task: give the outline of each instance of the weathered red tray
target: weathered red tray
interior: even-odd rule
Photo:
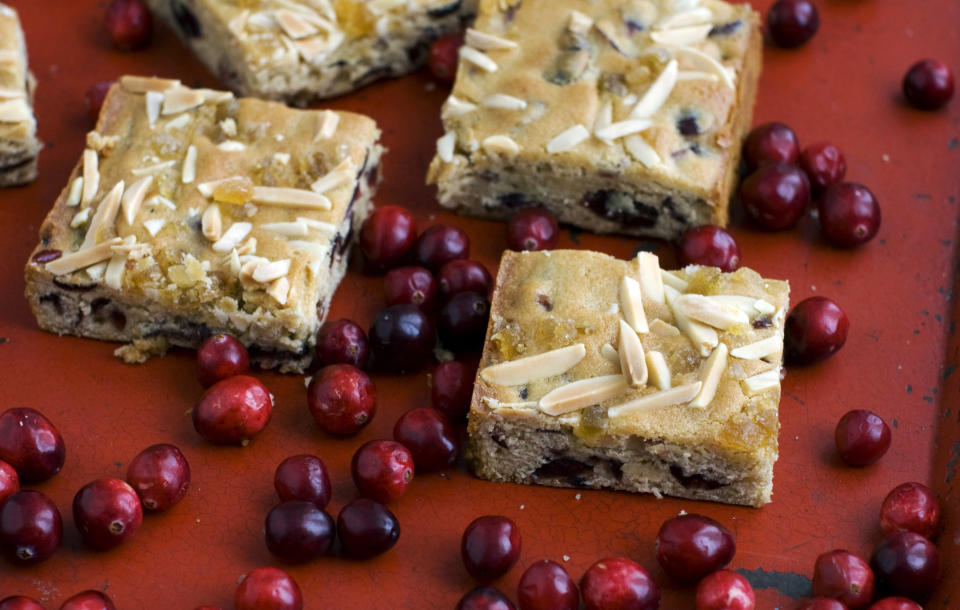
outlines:
[[[900,482],[919,480],[937,489],[947,515],[938,542],[945,564],[944,581],[928,607],[960,607],[960,390],[957,286],[957,198],[960,194],[960,99],[943,111],[928,114],[906,107],[899,94],[900,78],[919,57],[938,56],[960,71],[960,5],[954,0],[928,0],[921,11],[911,2],[820,0],[821,30],[807,46],[791,52],[767,48],[755,122],[780,119],[794,127],[803,143],[829,138],[847,154],[848,178],[868,184],[881,201],[884,218],[878,237],[858,251],[838,251],[824,244],[813,219],[805,218],[797,230],[763,234],[732,222],[745,265],[791,281],[794,303],[813,294],[830,295],[846,309],[853,327],[844,350],[822,365],[790,370],[782,388],[780,448],[772,503],[761,510],[638,495],[495,484],[475,479],[462,466],[443,474],[418,475],[405,496],[392,506],[403,532],[393,551],[363,563],[330,557],[288,569],[304,590],[307,608],[450,608],[473,584],[460,563],[458,542],[466,524],[483,513],[505,514],[517,522],[524,537],[520,563],[496,584],[512,596],[524,568],[541,557],[561,561],[575,578],[602,556],[624,554],[645,565],[663,587],[663,608],[692,607],[692,591],[670,583],[655,561],[653,541],[660,523],[682,510],[707,514],[735,531],[739,549],[731,567],[745,573],[757,590],[758,608],[790,608],[809,591],[809,577],[817,554],[840,547],[868,557],[879,536],[877,513],[884,494]],[[356,494],[348,473],[351,452],[365,440],[390,437],[395,419],[407,409],[429,403],[427,371],[403,377],[375,376],[381,409],[370,426],[354,439],[334,439],[315,428],[307,409],[302,377],[258,374],[276,396],[275,420],[246,448],[210,447],[195,434],[188,413],[202,391],[194,379],[194,355],[182,350],[140,366],[125,366],[111,356],[114,345],[39,332],[23,297],[22,267],[36,239],[38,226],[63,185],[91,126],[82,99],[90,84],[129,73],[178,77],[188,84],[218,86],[171,32],[160,27],[149,50],[126,54],[112,50],[101,24],[105,1],[14,1],[22,17],[38,87],[37,107],[44,149],[38,181],[28,187],[0,191],[0,283],[0,367],[4,378],[2,408],[21,405],[41,409],[60,429],[68,446],[63,472],[37,488],[53,497],[65,517],[65,545],[51,560],[33,568],[0,567],[0,598],[16,592],[42,598],[51,609],[82,588],[106,589],[120,608],[191,608],[202,603],[230,607],[237,580],[250,568],[275,563],[263,542],[262,521],[275,500],[271,474],[283,457],[313,451],[329,464],[334,486],[333,514]],[[446,92],[422,73],[372,86],[329,105],[369,114],[380,122],[388,148],[378,202],[410,206],[423,226],[439,220],[463,227],[472,236],[472,254],[494,270],[504,245],[503,226],[441,213],[423,179],[440,128],[439,109]],[[132,542],[107,553],[83,549],[69,513],[73,495],[83,484],[102,476],[122,476],[130,459],[157,441],[176,443],[192,463],[193,485],[183,502],[165,515],[150,515]],[[893,446],[883,460],[867,469],[845,468],[834,455],[833,428],[842,412],[863,407],[880,413],[894,428]],[[368,324],[383,303],[381,281],[352,269],[342,284],[329,315]],[[590,248],[627,258],[640,245],[637,240],[564,231],[559,247]],[[661,244],[658,253],[672,263],[671,247]],[[763,12],[771,0],[753,0]]]

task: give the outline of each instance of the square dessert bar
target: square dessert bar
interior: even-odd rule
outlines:
[[[110,89],[94,132],[87,134],[86,149],[39,231],[40,240],[26,267],[26,294],[40,327],[47,331],[130,343],[116,353],[128,362],[139,362],[172,346],[197,347],[210,333],[228,332],[248,346],[253,361],[285,371],[301,371],[312,361],[315,335],[344,271],[355,227],[370,213],[382,149],[378,143],[379,131],[372,118],[345,112],[295,110],[274,102],[236,98],[229,92],[185,88],[179,81],[126,76]]]
[[[673,272],[661,271],[656,255],[644,252],[628,262],[591,251],[505,252],[498,275],[487,336],[469,413],[467,458],[476,474],[484,479],[580,488],[604,488],[754,506],[770,502],[774,464],[778,455],[778,412],[784,324],[789,288],[786,282],[762,278],[749,268],[726,274],[713,267],[690,266]]]
[[[747,5],[733,5],[717,0],[485,0],[461,50],[456,83],[442,110],[445,133],[437,143],[437,153],[429,169],[428,182],[438,184],[440,204],[469,215],[503,219],[519,206],[536,205],[547,207],[562,221],[596,232],[611,232],[673,239],[690,226],[726,223],[743,137],[750,124],[761,60],[762,42],[758,15]]]
[[[430,43],[441,35],[461,30],[463,21],[475,12],[475,0],[146,0],[151,9],[171,26],[222,83],[239,94],[303,104],[313,99],[326,98],[349,92],[375,80],[408,73],[424,63]]]
[[[17,13],[7,5],[0,3],[0,187],[23,184],[35,179],[37,171],[37,157],[41,146],[36,137],[36,121],[33,113],[32,104],[35,81],[28,69],[25,41]]]

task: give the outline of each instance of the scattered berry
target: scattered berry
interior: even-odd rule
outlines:
[[[12,408],[0,414],[0,459],[14,467],[22,483],[37,483],[48,479],[60,471],[65,461],[65,444],[59,432],[48,419],[39,412],[30,408]]]
[[[416,222],[411,212],[404,207],[393,205],[379,206],[362,225],[359,235],[359,245],[369,269],[379,272],[401,265],[407,260],[410,251],[416,240],[417,234]]]
[[[826,188],[841,181],[846,173],[846,162],[843,154],[836,146],[827,142],[818,142],[803,149],[800,156],[800,166],[807,175],[814,196],[820,196]]]
[[[462,292],[474,292],[488,298],[493,286],[493,280],[489,272],[483,264],[474,260],[462,259],[456,259],[442,266],[437,274],[437,280],[441,301],[445,302],[454,296]]]
[[[96,590],[87,590],[73,596],[68,599],[60,606],[60,610],[116,610],[116,607],[110,598],[106,594]]]
[[[878,600],[869,606],[868,610],[924,610],[921,606],[912,600],[902,597],[889,597]]]
[[[817,597],[802,603],[796,610],[848,610],[847,606],[835,599],[831,598]]]
[[[755,606],[755,594],[749,582],[738,573],[727,570],[719,570],[705,577],[697,586],[695,604],[696,610],[753,610]]]
[[[788,364],[797,364],[802,365],[814,363],[829,357],[844,345],[849,328],[849,321],[844,311],[833,301],[825,297],[815,296],[806,299],[797,304],[790,313],[785,324],[785,358]]]
[[[521,547],[521,536],[516,524],[507,517],[488,515],[477,518],[467,526],[462,537],[461,546],[461,555],[467,571],[478,581],[487,582],[494,580],[509,571],[519,558]]]
[[[311,380],[307,389],[308,407],[313,417],[323,430],[331,434],[346,436],[354,435],[371,422],[377,407],[375,386],[366,373],[349,364],[337,364],[324,367]]]
[[[833,598],[852,608],[858,608],[869,604],[874,592],[874,575],[867,562],[855,555],[844,550],[834,550],[818,556],[815,563],[812,582],[812,591],[814,596]]]
[[[60,513],[55,504],[45,495],[37,491],[25,490],[13,494],[0,507],[0,550],[15,564],[26,565],[42,562],[50,557],[60,545],[62,537],[62,521]]]
[[[577,610],[579,606],[579,591],[574,581],[560,564],[547,560],[541,560],[531,565],[523,574],[518,585],[518,601],[520,610]]]
[[[895,594],[921,601],[934,590],[941,576],[941,562],[936,546],[925,538],[912,532],[900,531],[886,537],[876,548],[871,558],[871,564],[876,577],[878,586]]]
[[[193,424],[198,433],[209,442],[216,444],[243,444],[261,432],[270,420],[273,406],[273,400],[267,388],[255,378],[244,375],[238,375],[218,382],[206,390],[197,406],[192,411]]]
[[[833,245],[844,248],[859,246],[871,240],[878,232],[881,222],[881,211],[876,199],[870,190],[862,184],[843,182],[828,187],[818,203],[820,225],[826,237]]]
[[[296,582],[284,571],[276,568],[268,567],[254,569],[248,573],[239,584],[235,593],[234,600],[235,610],[302,610],[303,606],[301,592]]]
[[[268,550],[277,557],[289,562],[302,563],[328,553],[334,541],[335,529],[333,519],[323,510],[311,502],[292,500],[279,503],[270,510],[265,520],[265,537]]]
[[[0,610],[46,610],[39,602],[32,598],[20,595],[15,595],[0,600]]]
[[[150,511],[165,511],[180,501],[186,493],[191,481],[191,474],[189,465],[182,453],[176,446],[169,444],[158,444],[147,448],[134,458],[127,470],[127,482],[138,495],[144,508]]]
[[[442,343],[445,347],[457,351],[461,351],[481,348],[485,337],[489,315],[490,304],[486,297],[473,292],[463,292],[452,297],[442,308],[437,320],[437,329]]]
[[[153,32],[152,18],[149,10],[142,0],[112,0],[105,15],[105,24],[115,46],[120,50],[129,51],[144,47],[149,43]]]
[[[799,158],[800,152],[798,140],[793,130],[787,125],[777,122],[771,122],[757,126],[747,135],[743,147],[743,158],[747,168],[751,172],[762,165],[769,164],[784,163],[795,164]]]
[[[235,338],[227,334],[219,333],[207,338],[197,351],[197,376],[199,381],[204,387],[208,387],[217,382],[233,376],[248,373],[250,366],[250,361],[247,349]]]
[[[385,300],[388,306],[403,304],[414,305],[426,313],[430,313],[436,308],[436,285],[433,274],[427,269],[417,266],[406,266],[393,269],[384,276],[384,288]]]
[[[717,267],[726,272],[732,272],[738,268],[740,261],[740,254],[739,249],[733,237],[723,228],[713,225],[704,225],[686,230],[681,237],[676,250],[678,262],[682,266],[693,264]]]
[[[364,444],[354,453],[351,463],[351,472],[352,478],[360,494],[381,503],[387,503],[402,497],[414,476],[414,459],[407,447],[397,442],[386,440],[371,440]]]
[[[94,84],[88,89],[85,95],[85,106],[91,123],[96,124],[98,120],[103,103],[108,92],[114,81],[102,81]]]
[[[19,478],[15,469],[11,465],[4,461],[0,460],[0,506],[13,494],[20,490]]]
[[[431,359],[436,338],[436,333],[432,321],[418,308],[412,305],[395,305],[386,308],[378,314],[371,327],[369,335],[375,366],[388,372],[401,373],[411,372],[421,369]]]
[[[835,440],[838,452],[845,463],[852,466],[864,466],[872,464],[879,460],[889,449],[891,438],[890,428],[882,418],[867,410],[852,410],[845,414],[838,422],[835,433]]]
[[[806,175],[796,166],[784,163],[763,165],[744,179],[740,186],[739,193],[745,209],[749,216],[762,227],[769,230],[781,230],[791,227],[800,219],[810,202],[810,186]]]
[[[952,72],[947,65],[937,59],[924,59],[914,64],[905,75],[902,84],[902,89],[905,97],[910,104],[916,108],[923,110],[936,110],[947,104],[952,97],[954,90],[954,81]]]
[[[143,514],[140,500],[133,488],[122,480],[113,478],[102,478],[88,484],[79,490],[73,499],[73,514],[75,523],[85,544],[90,547],[99,550],[108,550],[117,546],[133,536],[139,528],[142,522]]]
[[[337,535],[346,554],[356,558],[368,558],[384,553],[395,545],[400,535],[400,524],[391,511],[381,504],[367,498],[357,498],[342,508],[337,520]]]
[[[556,245],[559,229],[556,217],[548,210],[534,207],[520,210],[511,217],[508,223],[506,231],[506,239],[508,248],[517,251],[534,251],[551,249]]]
[[[420,265],[436,272],[448,262],[458,259],[465,259],[469,257],[470,244],[468,236],[461,229],[449,225],[439,224],[427,228],[419,237],[414,247],[416,259]]]
[[[313,455],[303,454],[286,458],[275,470],[274,484],[277,494],[281,501],[297,500],[311,502],[321,509],[325,508],[329,502],[332,494],[331,484],[327,470],[321,459]]]
[[[454,464],[458,455],[459,445],[456,432],[447,417],[438,410],[426,406],[408,411],[397,420],[393,433],[394,438],[409,450],[418,471],[434,471],[448,468]]]
[[[914,482],[900,484],[887,495],[882,504],[880,512],[880,528],[886,536],[898,531],[910,531],[929,539],[933,537],[937,531],[940,517],[940,507],[936,496],[930,488],[922,484]]]
[[[341,364],[348,364],[360,368],[366,365],[369,355],[367,336],[361,327],[349,319],[342,318],[334,321],[325,322],[318,331],[316,353],[320,364],[324,365]]]
[[[670,519],[663,523],[656,538],[657,559],[664,571],[679,582],[694,582],[713,572],[726,566],[734,556],[736,547],[733,535],[729,530],[711,518],[695,514],[684,514]]]
[[[440,364],[434,369],[431,388],[431,400],[434,407],[443,413],[453,422],[460,422],[465,419],[469,408],[472,395],[473,386],[476,370],[458,361],[452,360]]]
[[[660,597],[659,589],[647,571],[640,565],[624,557],[609,557],[601,560],[592,565],[584,574],[580,581],[580,589],[587,610],[606,610],[624,608],[635,610],[655,610],[659,607]]]
[[[505,594],[494,587],[487,585],[481,585],[468,592],[457,604],[456,610],[516,610],[516,608]]]
[[[809,0],[777,0],[770,8],[767,15],[767,27],[771,38],[776,45],[783,48],[792,48],[797,47],[808,41],[817,31],[819,24],[819,17],[815,5]]]
[[[465,40],[461,33],[452,33],[440,37],[431,44],[427,60],[428,68],[436,79],[446,83],[452,83],[455,79],[459,50]]]

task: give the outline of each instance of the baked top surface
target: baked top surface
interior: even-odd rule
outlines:
[[[32,141],[35,135],[36,123],[31,105],[31,94],[28,78],[27,58],[24,38],[17,12],[7,5],[0,3],[0,140]]]

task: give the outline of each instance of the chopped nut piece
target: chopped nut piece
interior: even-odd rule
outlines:
[[[86,223],[89,219],[92,212],[92,208],[87,207],[82,209],[77,213],[73,217],[70,223],[71,228],[77,228],[81,226]]]
[[[579,363],[586,356],[586,348],[581,342],[573,345],[526,357],[511,361],[502,362],[483,369],[480,374],[483,379],[489,383],[507,386],[521,385],[533,380],[562,374]]]
[[[184,127],[190,123],[192,119],[191,115],[187,114],[182,114],[170,120],[163,126],[166,131],[171,131],[175,129],[180,129]]]
[[[96,131],[91,131],[87,133],[86,140],[86,144],[88,148],[95,150],[99,152],[113,148],[120,142],[120,135],[105,136]]]
[[[604,343],[601,347],[601,355],[612,363],[613,363],[619,366],[620,364],[620,359],[618,351],[609,343]]]
[[[228,137],[236,137],[237,133],[237,126],[235,121],[232,117],[227,117],[219,122],[218,124],[224,134]]]
[[[314,141],[332,138],[335,133],[340,121],[340,115],[330,110],[324,110],[319,121],[319,126]]]
[[[355,171],[353,163],[351,159],[347,158],[326,174],[320,177],[312,183],[311,188],[314,192],[323,194],[344,184],[351,183],[355,176]]]
[[[664,303],[664,294],[662,277],[660,273],[659,259],[658,256],[650,252],[640,251],[636,258],[642,293],[647,299],[659,303]]]
[[[703,385],[700,391],[690,404],[691,407],[705,408],[713,399],[721,377],[726,369],[728,349],[725,343],[719,343],[707,359],[702,366],[701,380]]]
[[[113,255],[111,247],[123,243],[121,238],[117,237],[110,240],[63,256],[45,264],[45,269],[55,275],[62,275],[79,270],[108,259]]]
[[[283,260],[272,261],[258,266],[254,271],[251,278],[258,282],[265,283],[273,281],[288,274],[290,269],[291,263],[290,259],[281,259]]]
[[[479,50],[490,50],[513,49],[519,45],[516,42],[471,28],[467,28],[465,36],[465,44]]]
[[[572,10],[570,14],[570,19],[568,25],[568,29],[573,33],[582,36],[586,36],[589,32],[593,25],[593,20],[586,15],[576,10]]]
[[[145,228],[151,236],[155,237],[167,222],[164,218],[152,218],[143,222],[144,229]]]
[[[487,72],[492,73],[498,71],[498,65],[493,60],[483,53],[469,46],[464,45],[460,49],[459,54],[462,59],[470,63]]]
[[[746,394],[751,395],[758,393],[771,388],[779,387],[780,381],[780,371],[778,367],[742,380],[741,385],[744,389]]]
[[[134,93],[161,92],[170,89],[182,87],[180,80],[135,76],[123,76],[120,80],[121,86],[128,91]]]
[[[541,398],[538,404],[540,410],[546,414],[556,416],[579,410],[602,402],[623,393],[627,390],[627,382],[621,374],[584,379],[563,385],[549,392]]]
[[[70,189],[66,203],[67,206],[72,207],[79,205],[82,196],[83,180],[82,176],[77,176],[71,183]]]
[[[648,119],[631,119],[613,123],[597,131],[595,134],[599,139],[609,141],[644,131],[652,125],[652,121]]]
[[[273,13],[275,19],[279,25],[288,36],[293,39],[300,39],[318,34],[319,30],[299,15],[289,10],[276,10]]]
[[[146,111],[150,128],[153,129],[160,115],[161,108],[163,103],[163,94],[155,91],[147,91],[145,98]]]
[[[519,98],[504,94],[493,94],[486,97],[482,100],[482,105],[489,108],[495,108],[509,110],[524,110],[527,106],[527,102]]]
[[[209,241],[214,242],[218,241],[222,237],[223,227],[222,218],[219,206],[215,203],[211,203],[204,211],[201,218],[201,229],[203,234]]]
[[[648,373],[643,347],[637,334],[626,321],[620,320],[620,328],[618,353],[620,360],[621,370],[631,388],[639,388],[646,384]]]
[[[330,210],[332,206],[330,200],[323,195],[309,190],[285,187],[274,187],[254,186],[251,200],[256,203],[276,205],[283,207],[297,207],[311,209]]]
[[[32,120],[33,116],[30,107],[24,99],[14,99],[0,102],[0,122],[9,123],[15,123]]]
[[[702,382],[698,381],[693,383],[683,385],[651,393],[619,405],[611,407],[607,410],[608,417],[613,418],[632,415],[649,410],[687,403],[693,399],[701,390]]]
[[[689,283],[670,272],[661,269],[661,277],[665,286],[668,286],[680,292],[686,291]]]
[[[773,335],[759,341],[733,349],[729,352],[731,356],[742,359],[758,359],[783,351],[783,341],[778,335]]]
[[[98,156],[96,151],[88,148],[84,150],[83,157],[83,172],[82,176],[83,180],[81,203],[82,207],[87,207],[96,195],[99,189],[100,174],[98,168]]]
[[[113,229],[125,187],[124,181],[120,180],[98,205],[90,223],[81,248],[88,248],[102,241],[106,230]]]
[[[519,152],[520,148],[518,144],[512,139],[505,135],[494,135],[488,137],[483,140],[482,145],[483,149],[490,154],[499,155],[510,157],[516,156]]]
[[[733,326],[749,323],[749,318],[744,312],[735,307],[721,303],[699,294],[685,294],[677,298],[676,303],[683,312],[692,319],[720,329],[725,330]]]
[[[665,337],[680,335],[680,330],[676,327],[660,319],[655,319],[649,324],[650,332],[658,336]]]
[[[248,222],[236,222],[231,225],[220,239],[211,246],[214,251],[226,253],[237,247],[241,240],[243,240],[252,229],[252,224]]]
[[[181,182],[184,184],[192,183],[195,179],[196,173],[196,169],[197,149],[194,145],[190,145],[187,150],[183,164]]]
[[[690,26],[674,28],[651,32],[650,36],[653,41],[659,44],[670,45],[687,45],[704,40],[712,28],[711,24]]]
[[[237,152],[242,151],[246,149],[246,145],[241,142],[233,140],[226,140],[217,145],[217,148],[222,151],[229,152]]]
[[[122,287],[122,280],[126,265],[128,254],[123,252],[116,252],[114,249],[114,253],[107,264],[104,275],[103,280],[106,286],[115,290],[120,290]],[[131,235],[123,240],[123,244],[128,245],[133,245],[136,238]]]
[[[649,381],[660,390],[665,390],[670,388],[672,382],[670,370],[662,353],[655,351],[648,351],[645,355],[645,359],[649,373]]]
[[[639,284],[634,278],[627,276],[623,276],[620,283],[619,292],[619,303],[622,314],[627,323],[638,333],[642,334],[650,332],[643,306],[641,289]]]
[[[449,132],[437,139],[437,153],[443,162],[448,163],[453,163],[456,140],[456,136],[455,132]]]
[[[678,70],[678,61],[672,58],[657,78],[644,94],[630,114],[630,119],[640,119],[652,117],[667,99],[675,86]]]
[[[153,176],[146,176],[133,183],[129,189],[124,194],[121,203],[125,219],[128,225],[132,226],[145,198],[147,192],[153,181]]]
[[[662,160],[654,148],[649,145],[643,137],[638,134],[631,134],[624,139],[624,143],[631,156],[642,163],[648,168],[658,166],[662,164]]]
[[[273,281],[266,292],[281,305],[285,305],[287,302],[291,288],[289,281],[286,277],[280,277]]]
[[[447,98],[442,110],[442,117],[445,118],[464,115],[477,109],[475,104],[461,100],[452,95]]]
[[[255,254],[257,249],[257,240],[253,237],[249,237],[243,244],[237,248],[238,254],[242,256]]]
[[[553,154],[570,150],[589,138],[590,134],[586,127],[581,124],[577,124],[561,133],[552,139],[547,145],[547,152]]]
[[[665,282],[665,296],[668,304],[674,316],[675,321],[678,327],[688,338],[696,350],[704,357],[708,356],[719,341],[719,337],[714,329],[697,321],[692,320],[678,304],[677,301],[682,295]]]
[[[182,87],[178,88],[168,89],[163,92],[163,102],[161,115],[177,114],[196,107],[204,103],[205,97],[202,91]]]

